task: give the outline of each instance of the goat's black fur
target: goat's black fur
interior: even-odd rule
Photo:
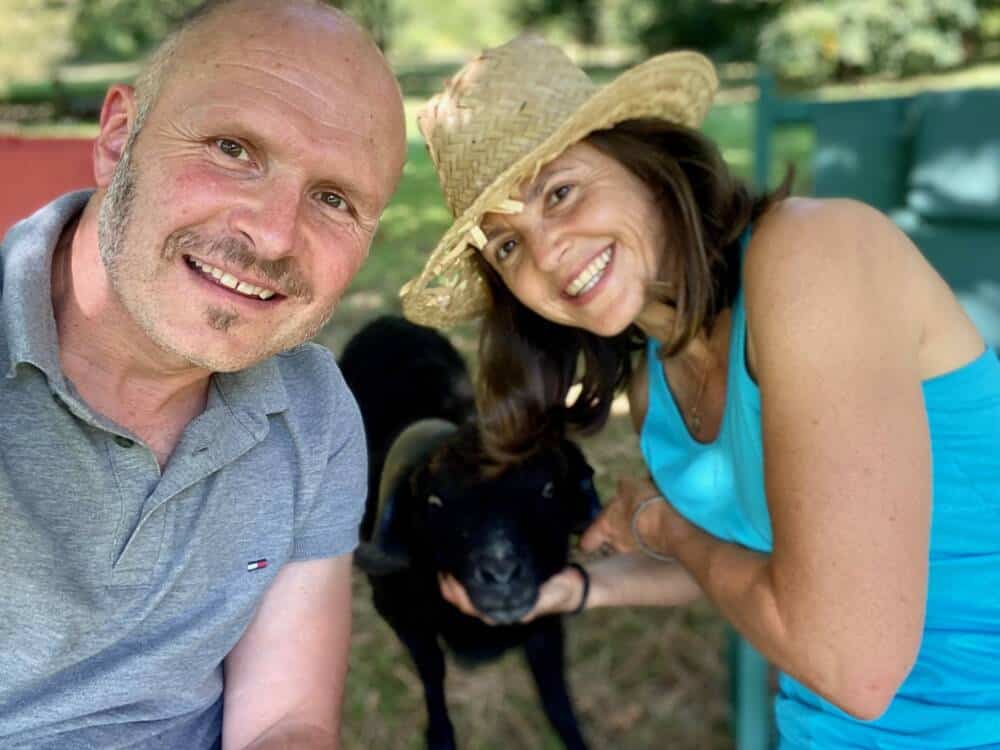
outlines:
[[[369,445],[380,449],[372,459],[373,484],[369,487],[368,533],[355,558],[371,582],[375,607],[408,649],[423,683],[429,719],[427,743],[434,750],[456,747],[444,697],[444,662],[441,641],[464,663],[488,662],[513,647],[522,646],[548,718],[568,749],[585,748],[565,683],[562,618],[544,616],[524,625],[517,622],[535,603],[540,585],[567,564],[569,536],[584,529],[600,509],[590,468],[576,444],[559,436],[523,463],[497,473],[483,470],[482,449],[467,393],[468,377],[459,355],[442,335],[396,318],[381,318],[354,336],[341,357],[341,367],[358,400],[366,426]],[[499,624],[490,625],[461,613],[440,596],[438,576],[442,571],[456,576],[480,611]]]
[[[398,316],[384,315],[368,323],[348,341],[340,357],[339,366],[362,411],[365,426],[369,463],[369,500],[361,527],[361,540],[371,539],[379,478],[387,453],[393,440],[409,424],[425,418],[439,418],[459,424],[471,419],[474,413],[474,392],[464,360],[447,339],[433,329],[413,324]]]

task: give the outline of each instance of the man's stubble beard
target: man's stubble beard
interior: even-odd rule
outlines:
[[[310,339],[328,322],[334,311],[334,301],[312,323],[306,322],[296,330],[286,332],[279,339],[265,340],[237,356],[220,356],[204,351],[194,352],[182,350],[160,331],[155,312],[139,302],[142,296],[141,284],[153,281],[128,271],[126,241],[133,223],[138,194],[138,173],[132,158],[132,149],[141,129],[141,118],[129,136],[99,210],[98,223],[98,248],[112,290],[126,312],[158,347],[183,359],[194,366],[214,372],[230,372],[244,369]],[[205,246],[210,245],[190,230],[179,230],[168,237],[163,251],[155,260],[171,261],[183,247]],[[239,322],[239,314],[220,306],[208,305],[204,311],[204,322],[210,328],[223,334]],[[307,283],[297,275],[285,280],[287,294],[312,300],[312,291]],[[224,255],[246,267],[251,264],[249,251],[232,249],[232,242],[224,240],[215,244],[224,248]],[[272,279],[275,275],[266,263],[257,262],[267,276]],[[131,286],[135,297],[127,292]]]

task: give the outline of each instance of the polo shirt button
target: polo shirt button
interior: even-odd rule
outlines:
[[[120,435],[116,435],[114,438],[115,442],[122,448],[130,448],[134,446],[134,441],[130,439]]]

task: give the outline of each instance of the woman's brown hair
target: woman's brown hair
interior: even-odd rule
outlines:
[[[589,434],[605,424],[615,395],[626,385],[632,372],[632,352],[643,347],[646,337],[634,324],[615,337],[602,337],[580,329],[554,324],[520,304],[489,264],[477,253],[476,258],[491,293],[491,305],[483,320],[479,345],[478,404],[485,453],[496,466],[523,460],[541,444],[570,430]],[[611,129],[593,132],[585,141],[622,164],[646,184],[660,203],[671,236],[666,252],[672,256],[674,284],[655,283],[648,293],[675,310],[673,329],[662,345],[663,357],[680,352],[702,328],[710,329],[719,312],[732,304],[739,286],[739,241],[747,227],[774,203],[789,194],[791,172],[775,192],[755,198],[741,181],[734,179],[713,142],[695,130],[659,119],[625,121]],[[566,404],[568,390],[578,381],[582,389],[571,404]]]

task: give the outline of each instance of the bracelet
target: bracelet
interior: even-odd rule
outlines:
[[[577,570],[582,578],[583,584],[582,597],[577,607],[567,614],[576,615],[580,613],[584,610],[589,597],[590,583],[590,578],[589,574],[581,564],[576,562],[569,562],[566,566]]]
[[[654,550],[648,546],[642,538],[639,532],[637,523],[640,513],[651,504],[655,502],[665,502],[661,495],[654,495],[644,500],[637,506],[633,512],[630,523],[632,536],[637,546],[642,553],[651,558],[664,562],[675,562],[675,557],[664,555]]]

